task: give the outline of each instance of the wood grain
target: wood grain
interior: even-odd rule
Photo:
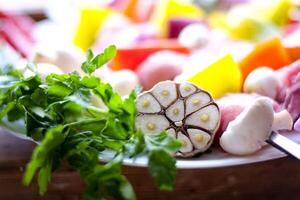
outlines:
[[[157,189],[152,179],[148,174],[147,169],[139,167],[133,167],[123,166],[124,173],[132,183],[137,194],[137,199],[143,199],[147,200],[158,199],[192,199],[223,199],[283,199],[296,200],[300,199],[300,162],[291,158],[286,157],[281,159],[240,166],[211,169],[203,169],[181,170],[178,171],[175,190],[171,192],[162,192]],[[0,199],[10,200],[11,199],[21,199],[30,200],[34,199],[59,200],[63,199],[70,200],[82,199],[82,193],[84,186],[78,174],[67,166],[65,166],[60,170],[54,174],[52,182],[47,193],[43,198],[39,197],[35,183],[27,188],[21,185],[21,181],[24,167],[29,158],[34,146],[32,142],[20,139],[1,130],[0,135]]]

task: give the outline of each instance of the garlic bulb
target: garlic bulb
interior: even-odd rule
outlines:
[[[171,137],[175,137],[182,142],[182,148],[175,154],[180,157],[189,157],[208,149],[212,143],[215,134],[220,124],[220,112],[218,106],[213,100],[209,93],[190,83],[176,83],[172,81],[165,81],[157,84],[152,89],[141,94],[137,99],[136,105],[138,113],[136,120],[136,127],[141,130],[146,134],[156,134],[165,130]]]

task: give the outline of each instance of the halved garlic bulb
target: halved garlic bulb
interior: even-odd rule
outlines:
[[[141,93],[137,99],[136,105],[138,113],[136,119],[136,128],[141,129],[146,134],[156,134],[165,130],[172,137],[176,138],[182,142],[182,147],[176,154],[176,156],[183,157],[189,157],[201,152],[206,151],[211,146],[215,134],[220,124],[220,112],[218,106],[213,100],[210,94],[193,84],[187,82],[181,83],[176,83],[172,81],[166,81],[156,84],[151,90]]]

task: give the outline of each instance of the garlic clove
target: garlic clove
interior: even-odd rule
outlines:
[[[260,67],[251,72],[247,77],[244,83],[243,90],[247,93],[255,93],[259,94],[263,96],[266,96],[274,100],[279,92],[279,89],[281,84],[279,79],[277,77],[276,72],[272,69],[268,67]]]
[[[182,97],[186,97],[192,94],[197,91],[196,87],[189,83],[181,83],[179,88],[180,94]]]
[[[177,139],[182,142],[182,146],[179,151],[183,153],[188,153],[192,151],[193,150],[193,146],[189,138],[181,132],[178,132]]]
[[[212,100],[210,96],[207,93],[201,92],[197,93],[196,93],[187,98],[186,103],[186,115],[187,115],[197,110],[206,105]]]
[[[186,118],[185,124],[194,126],[201,127],[204,129],[211,131],[215,130],[218,126],[220,121],[220,113],[216,104],[211,104],[195,112]]]
[[[118,94],[122,96],[126,96],[130,94],[135,88],[135,87],[139,85],[139,81],[137,76],[134,72],[130,70],[124,69],[125,70],[121,70],[111,73],[106,79],[107,83],[109,83],[112,87]]]
[[[148,93],[145,93],[141,95],[136,102],[137,111],[139,112],[146,113],[157,113],[161,111],[161,107],[159,103],[157,101],[152,95]]]
[[[204,149],[206,149],[208,144],[209,144],[211,140],[211,135],[206,132],[199,129],[188,129],[187,131],[190,139],[196,149],[206,150]]]
[[[166,116],[171,120],[174,122],[178,122],[183,120],[184,118],[184,102],[181,100],[177,100],[176,102],[166,109]]]
[[[141,115],[137,116],[135,121],[135,125],[137,129],[141,129],[144,133],[149,134],[158,134],[165,130],[170,126],[169,122],[166,118],[166,117],[162,115],[155,114],[153,115]]]
[[[167,107],[173,102],[178,98],[176,97],[178,97],[175,83],[171,81],[166,81],[164,82],[158,83],[157,85],[153,87],[152,92],[152,93],[154,96],[163,107]]]

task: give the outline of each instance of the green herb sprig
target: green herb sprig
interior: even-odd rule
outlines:
[[[23,179],[24,185],[29,185],[36,174],[41,196],[47,191],[47,187],[51,180],[51,174],[58,169],[61,163],[66,161],[74,168],[78,170],[86,186],[84,199],[104,199],[110,197],[117,199],[135,199],[135,194],[131,185],[123,174],[121,169],[123,158],[128,157],[135,158],[139,156],[147,156],[149,173],[153,176],[158,187],[163,190],[172,190],[176,172],[176,161],[172,154],[180,148],[180,142],[171,138],[164,132],[154,136],[147,136],[135,128],[135,119],[136,111],[135,102],[137,94],[134,90],[124,101],[110,86],[91,74],[115,56],[116,52],[116,46],[110,46],[101,54],[94,56],[91,50],[87,52],[87,61],[82,64],[81,68],[87,75],[81,76],[76,72],[68,74],[49,74],[44,81],[31,64],[24,70],[31,70],[33,74],[29,77],[24,77],[24,71],[17,70],[11,66],[5,66],[0,69],[0,114],[1,124],[11,129],[16,122],[24,124],[24,129],[18,130],[39,143],[35,149],[27,166]],[[104,164],[99,162],[104,151],[112,151],[114,155],[112,159]],[[96,99],[105,103],[106,109],[95,107],[91,102]]]

